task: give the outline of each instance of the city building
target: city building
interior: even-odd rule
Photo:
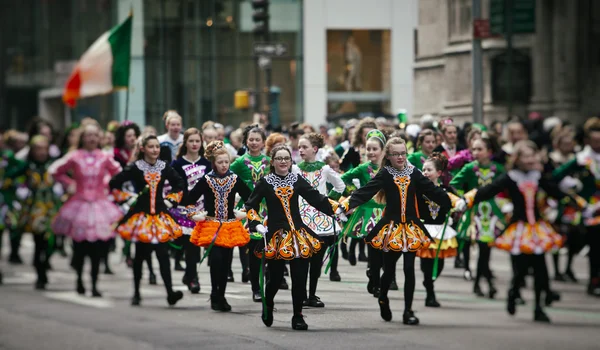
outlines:
[[[253,8],[251,0],[80,0],[75,1],[21,0],[5,2],[0,15],[0,127],[24,128],[35,115],[51,120],[60,129],[89,115],[104,124],[111,120],[129,120],[162,128],[161,117],[166,110],[175,109],[182,115],[186,126],[198,126],[207,119],[235,126],[251,119],[255,108],[236,109],[234,95],[239,89],[259,92],[249,101],[257,104],[257,110],[265,111],[268,103],[266,74],[258,63],[267,61],[254,55],[254,46],[265,40],[254,35]],[[285,54],[270,58],[272,84],[279,92],[279,119],[282,125],[301,120],[316,126],[325,123],[328,115],[368,112],[395,114],[400,107],[412,111],[412,73],[414,30],[416,26],[417,0],[370,0],[368,5],[362,0],[269,0],[270,42],[284,45]],[[72,111],[61,100],[64,85],[76,62],[89,46],[103,33],[124,20],[133,11],[132,55],[129,90],[80,100]]]
[[[600,111],[600,89],[596,83],[600,75],[600,53],[596,44],[600,38],[600,2],[593,0],[532,0],[535,8],[534,34],[516,34],[513,38],[512,94],[514,103],[513,114],[524,116],[531,112],[539,112],[543,116],[555,115],[573,121],[582,121]],[[414,77],[414,110],[416,116],[426,114],[447,115],[459,120],[472,120],[472,65],[471,56],[473,28],[471,12],[472,0],[418,0],[418,23],[415,46]],[[506,63],[506,40],[500,36],[482,40],[483,54],[483,88],[485,121],[506,120],[508,111],[507,101],[508,71]],[[491,0],[482,0],[482,18],[489,18]]]

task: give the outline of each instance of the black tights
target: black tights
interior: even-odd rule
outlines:
[[[463,244],[464,244],[462,251],[463,256],[463,260],[465,268],[466,271],[470,271],[470,255],[471,241],[469,240],[465,240]]]
[[[160,243],[156,244],[137,242],[136,247],[135,256],[133,262],[134,286],[135,296],[140,297],[140,284],[142,277],[142,265],[145,260],[151,260],[151,253],[155,250],[159,265],[161,276],[168,294],[169,295],[173,293],[170,267],[169,252],[169,247],[168,243]]]
[[[211,247],[210,256],[211,262],[210,266],[211,284],[212,288],[211,293],[211,297],[214,301],[224,297],[227,283],[228,274],[231,268],[231,260],[233,253],[233,249],[216,246]]]
[[[587,227],[586,238],[590,248],[588,254],[589,264],[590,284],[595,282],[600,284],[600,267],[600,225],[591,227]]]
[[[520,295],[519,289],[524,280],[527,275],[530,268],[533,268],[534,276],[535,306],[536,309],[541,309],[541,295],[542,291],[548,291],[549,287],[548,274],[544,255],[526,254],[521,254],[519,255],[512,255],[511,258],[514,269],[514,274],[510,292],[508,293],[516,296]]]
[[[106,242],[106,248],[101,257],[101,261],[104,265],[106,270],[110,270],[109,261],[109,257],[110,251],[114,249],[116,243],[114,237]]]
[[[479,250],[479,253],[477,265],[477,271],[474,283],[474,285],[478,285],[482,276],[486,279],[489,285],[492,285],[492,277],[489,265],[491,254],[491,247],[487,243],[481,242],[477,242]]]
[[[78,284],[82,284],[82,276],[85,258],[87,255],[91,261],[91,270],[92,288],[96,290],[98,278],[100,262],[101,258],[104,256],[108,243],[103,241],[97,241],[93,242],[85,241],[77,242],[73,241],[73,255],[72,266],[76,271]]]
[[[396,264],[400,257],[404,254],[404,263],[403,267],[405,279],[404,286],[405,311],[410,311],[412,308],[412,303],[414,295],[415,285],[415,273],[414,269],[416,253],[414,252],[398,252],[390,251],[383,253],[383,261],[384,271],[381,280],[381,284],[380,299],[387,298],[388,293],[391,282],[395,279],[396,269]]]
[[[421,258],[420,268],[424,275],[424,280],[423,284],[426,290],[428,296],[433,296],[434,290],[433,270],[434,264],[435,259],[427,258]],[[438,259],[438,277],[440,276],[443,270],[444,266],[444,259]]]
[[[123,249],[123,253],[126,257],[127,258],[131,258],[131,243],[127,241],[123,241],[125,242],[125,246]],[[149,271],[151,275],[154,275],[152,259],[151,254],[149,254],[147,260],[146,260]]]
[[[302,314],[302,308],[303,302],[306,298],[306,287],[309,264],[309,259],[297,258],[289,261],[292,286],[292,292],[293,310],[294,316],[298,316]],[[268,260],[268,267],[269,271],[265,291],[265,300],[268,307],[273,307],[274,303],[274,298],[280,287],[286,265],[286,260]]]
[[[368,244],[368,266],[367,275],[371,284],[376,287],[380,287],[380,282],[381,270],[383,266],[383,252],[380,250],[372,247]]]
[[[356,247],[358,244],[359,248],[359,256],[361,256],[365,254],[365,245],[364,239],[355,238],[351,239],[351,240],[349,249],[348,254],[352,256],[356,256]]]
[[[238,247],[239,251],[239,256],[240,262],[242,266],[242,271],[245,271],[248,266],[248,261],[247,250],[245,246],[241,247]],[[229,269],[230,269],[228,272],[231,271],[232,261],[233,263],[233,249],[235,248],[232,248],[232,253],[230,257]]]
[[[309,269],[310,273],[309,288],[309,297],[313,297],[316,296],[316,291],[319,277],[321,276],[322,267],[323,263],[323,259],[329,247],[333,245],[336,236],[325,236],[320,238],[322,238],[323,244],[321,249],[318,253],[313,255],[309,260],[310,267]],[[331,272],[337,271],[337,261],[332,260],[331,268]],[[329,259],[334,259],[333,254]]]
[[[45,234],[41,234],[34,234],[35,249],[34,254],[34,266],[36,270],[37,276],[37,283],[42,284],[47,284],[47,267],[49,257],[48,252],[48,241],[44,238]]]
[[[247,259],[250,273],[250,279],[252,291],[254,293],[260,292],[260,285],[259,281],[260,273],[261,259],[254,254],[257,244],[262,241],[258,240],[251,239],[247,245],[240,251],[245,250]]]
[[[197,265],[200,260],[200,247],[195,245],[190,242],[190,236],[186,235],[184,238],[182,251],[185,251],[185,261],[186,265],[185,269],[184,278],[186,280],[191,281],[198,278],[197,271]]]

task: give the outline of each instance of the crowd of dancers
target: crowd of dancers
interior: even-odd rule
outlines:
[[[11,264],[23,263],[19,252],[21,236],[32,233],[35,245],[33,261],[37,276],[35,289],[46,289],[52,253],[66,254],[65,245],[72,244],[71,266],[77,274],[76,292],[84,296],[87,290],[82,277],[86,256],[91,262],[91,297],[103,297],[99,285],[100,270],[112,275],[109,256],[122,240],[122,253],[133,272],[132,306],[142,305],[140,286],[146,264],[151,284],[156,284],[152,254],[156,256],[170,306],[185,296],[173,288],[171,262],[184,273],[182,281],[193,295],[201,291],[197,267],[206,259],[210,268],[211,309],[223,312],[232,310],[226,299],[227,282],[235,280],[231,269],[234,247],[239,247],[243,283],[250,282],[249,299],[262,303],[261,319],[268,328],[273,323],[274,297],[280,289],[289,289],[286,276],[290,277],[293,306],[292,329],[307,330],[302,309],[326,306],[316,293],[323,269],[331,281],[342,281],[337,267],[340,256],[352,265],[367,260],[367,291],[377,299],[382,319],[392,320],[389,290],[397,290],[396,263],[403,257],[404,297],[403,324],[420,324],[413,310],[416,257],[420,259],[426,307],[441,307],[434,288],[448,258],[454,258],[454,268],[464,269],[464,279],[472,282],[475,296],[495,298],[497,291],[490,259],[493,248],[509,252],[513,274],[505,308],[511,316],[525,302],[520,296],[527,275],[534,275],[534,321],[551,322],[542,308],[561,299],[551,287],[545,254],[552,254],[555,282],[578,281],[571,262],[587,244],[589,264],[588,295],[600,298],[600,118],[589,118],[583,126],[570,125],[557,118],[512,119],[505,125],[496,122],[489,126],[468,123],[461,128],[450,119],[423,116],[419,124],[395,125],[384,119],[349,120],[341,127],[315,129],[308,125],[294,125],[282,132],[268,131],[269,126],[247,123],[234,130],[213,122],[183,130],[183,119],[175,110],[164,113],[166,133],[158,136],[156,130],[129,122],[109,124],[104,131],[95,120],[87,118],[67,130],[62,147],[56,145],[51,124],[36,119],[27,136],[12,129],[2,134],[0,170],[0,229],[9,233]],[[474,275],[470,270],[471,248],[479,251]],[[569,252],[565,269],[560,267],[560,248]]]

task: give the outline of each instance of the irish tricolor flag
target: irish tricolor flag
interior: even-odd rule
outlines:
[[[78,99],[86,97],[110,93],[116,89],[128,87],[129,81],[130,60],[132,28],[132,16],[130,15],[125,21],[102,35],[92,45],[81,57],[70,76],[66,84],[62,100],[70,107],[74,107]]]

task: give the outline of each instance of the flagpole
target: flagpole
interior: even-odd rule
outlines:
[[[129,66],[128,72],[128,76],[126,93],[126,97],[125,114],[124,120],[127,121],[129,116],[129,109],[130,91],[130,87],[131,67],[131,42],[130,45]],[[133,17],[133,5],[131,5],[130,10],[129,17]],[[132,32],[133,32],[133,18],[132,19]],[[133,37],[133,33],[132,34],[131,32],[131,37]]]

